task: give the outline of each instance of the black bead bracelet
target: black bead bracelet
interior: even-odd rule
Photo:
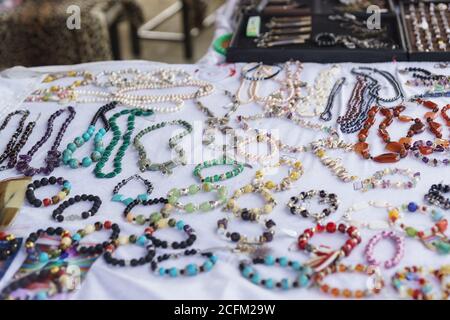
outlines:
[[[0,233],[0,242],[4,242],[0,248],[0,261],[3,261],[7,259],[18,251],[21,242],[14,235],[1,232]]]
[[[166,218],[162,218],[153,224],[149,227],[145,229],[145,234],[148,240],[157,248],[161,248],[165,249],[170,247],[173,249],[184,249],[193,245],[197,238],[195,231],[192,227],[186,224],[181,220],[176,220],[172,218],[168,219]],[[185,240],[181,241],[174,241],[169,245],[168,241],[159,239],[152,235],[158,230],[166,227],[170,227],[184,232],[189,237]]]
[[[82,194],[84,195],[78,195],[71,198],[61,203],[60,206],[53,211],[52,216],[57,222],[63,222],[65,219],[69,221],[79,219],[81,218],[77,215],[72,215],[65,218],[63,215],[64,210],[70,206],[82,201],[88,201],[93,202],[92,208],[88,211],[82,212],[81,217],[83,219],[87,219],[91,216],[94,216],[98,211],[102,203],[101,199],[98,196]]]
[[[142,201],[138,199],[136,199],[129,204],[125,209],[123,213],[124,217],[128,222],[139,225],[149,224],[157,222],[159,219],[168,217],[171,211],[171,205],[170,208],[165,206],[168,204],[168,200],[163,197],[159,197],[161,198],[156,198]],[[159,212],[150,213],[149,217],[145,217],[144,215],[139,215],[135,216],[131,211],[138,205],[149,206],[155,205],[158,204],[163,204],[164,206]]]
[[[57,178],[53,176],[49,178],[45,177],[39,180],[36,180],[32,183],[27,186],[26,197],[29,203],[35,207],[47,206],[54,205],[58,203],[64,199],[69,195],[71,188],[70,182],[61,177]],[[56,195],[50,198],[45,198],[42,200],[36,198],[35,194],[35,190],[49,185],[57,185],[62,186],[62,190]]]
[[[441,194],[445,193],[449,193],[450,191],[450,185],[448,184],[444,184],[440,183],[438,184],[433,184],[426,195],[424,197],[426,201],[430,204],[438,206],[445,210],[449,210],[450,208],[450,198],[446,198]]]
[[[127,237],[121,236],[115,243],[118,245],[111,246],[107,246],[103,255],[105,262],[109,264],[115,266],[124,267],[126,266],[137,267],[151,262],[156,255],[155,246],[149,242],[145,235],[137,237],[136,235],[131,235]],[[116,258],[113,255],[114,251],[121,245],[128,245],[130,244],[138,245],[145,248],[146,252],[144,256],[137,258],[130,259]]]

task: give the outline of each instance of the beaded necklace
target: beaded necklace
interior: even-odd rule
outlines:
[[[346,78],[345,77],[341,77],[336,81],[331,90],[326,104],[319,118],[324,121],[330,121],[332,118],[332,109],[334,105],[334,100],[341,90],[346,80]]]
[[[58,148],[68,127],[74,118],[76,113],[73,107],[70,106],[66,109],[61,109],[52,114],[48,120],[47,129],[44,135],[27,153],[28,154],[19,155],[19,160],[15,166],[18,171],[26,176],[33,176],[40,173],[47,175],[51,174],[55,168],[59,167],[61,154]],[[53,131],[53,124],[56,118],[66,111],[69,112],[69,115],[61,127],[52,146],[47,153],[47,157],[45,159],[46,167],[34,168],[29,165],[33,156],[51,136]]]
[[[138,166],[141,172],[150,171],[160,171],[164,174],[172,174],[175,167],[186,164],[186,156],[185,151],[179,144],[182,138],[186,136],[192,132],[192,125],[184,120],[174,120],[167,122],[162,122],[148,127],[139,132],[135,137],[133,141],[133,147],[137,150],[139,157]],[[152,163],[148,157],[144,146],[140,140],[143,136],[151,132],[171,125],[180,125],[186,130],[170,138],[168,142],[169,148],[177,153],[178,158],[174,160],[169,160],[163,163]]]
[[[439,112],[439,108],[437,104],[431,101],[427,100],[423,100],[419,98],[416,102],[431,110],[430,112],[425,113],[424,117],[428,125],[430,132],[434,134],[436,138],[441,139],[442,137],[442,126],[439,122],[434,121],[437,116]]]
[[[140,116],[145,117],[150,116],[154,113],[152,110],[126,109],[113,115],[109,120],[109,124],[113,132],[113,138],[110,143],[105,149],[100,159],[97,163],[94,171],[96,178],[113,178],[122,172],[122,163],[121,163],[126,151],[130,145],[131,137],[135,127],[135,122],[136,116]],[[113,163],[114,168],[112,172],[106,173],[102,172],[105,165],[111,155],[111,153],[118,143],[121,137],[121,131],[117,123],[117,118],[128,115],[127,124],[127,131],[122,135],[123,142],[122,146],[120,146]]]
[[[16,130],[13,134],[8,142],[4,151],[0,156],[0,165],[7,159],[11,156],[12,152],[16,146],[17,140],[23,131],[25,122],[28,117],[30,112],[26,110],[18,110],[8,114],[0,126],[0,132],[5,129],[12,118],[16,115],[20,115],[21,117],[18,126]]]
[[[106,113],[117,106],[117,102],[113,102],[101,107],[94,116],[87,130],[80,136],[75,138],[73,142],[69,143],[63,153],[63,163],[69,166],[70,168],[75,169],[79,167],[89,167],[94,162],[99,161],[104,151],[104,148],[102,139],[109,129],[109,124],[106,118]],[[94,135],[94,146],[95,148],[91,155],[85,157],[80,161],[73,156],[76,150],[89,141]],[[95,125],[100,117],[104,123],[104,128],[99,129],[95,134]]]

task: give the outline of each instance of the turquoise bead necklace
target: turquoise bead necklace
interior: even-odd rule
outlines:
[[[174,278],[180,276],[195,276],[201,273],[209,272],[215,265],[218,259],[218,257],[211,252],[203,252],[195,249],[185,250],[185,251],[181,253],[175,253],[163,254],[159,256],[151,262],[151,268],[153,272],[160,276],[168,276]],[[206,258],[206,260],[203,264],[199,265],[192,263],[187,264],[184,268],[168,267],[170,268],[158,267],[158,264],[164,261],[171,259],[178,259],[183,256],[189,257],[195,255],[200,256]]]
[[[303,265],[296,261],[292,261],[285,257],[276,258],[270,255],[266,255],[265,257],[254,258],[251,262],[247,261],[243,261],[239,264],[239,268],[243,276],[254,284],[259,285],[268,289],[272,289],[277,288],[285,290],[292,288],[302,288],[307,287],[310,285],[313,272],[311,268]],[[273,266],[277,265],[283,268],[291,268],[296,274],[293,279],[283,278],[279,280],[276,280],[272,278],[262,278],[260,273],[251,265],[262,264],[268,266]]]
[[[112,102],[101,107],[96,113],[92,119],[88,128],[82,135],[75,138],[72,142],[68,144],[62,155],[63,163],[73,169],[81,167],[89,167],[94,162],[99,161],[104,151],[102,139],[109,129],[109,124],[106,118],[106,112],[107,112],[113,109],[117,106],[117,102]],[[90,156],[86,156],[80,161],[73,156],[76,150],[89,141],[94,135],[94,150]],[[104,128],[100,128],[95,134],[95,126],[100,117],[104,123]]]
[[[97,178],[113,178],[122,172],[122,160],[130,144],[132,134],[135,127],[135,120],[136,116],[141,116],[145,117],[153,115],[153,110],[131,109],[125,109],[113,115],[109,120],[109,124],[113,133],[113,138],[110,143],[105,149],[100,159],[95,166],[94,173]],[[117,123],[117,118],[128,115],[126,132],[122,135],[123,143],[120,147],[113,161],[113,171],[104,174],[103,169],[106,163],[109,159],[113,150],[118,144],[122,133]]]

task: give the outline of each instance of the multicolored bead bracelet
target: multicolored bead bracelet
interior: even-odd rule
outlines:
[[[305,192],[301,192],[298,197],[295,196],[291,197],[287,205],[293,215],[298,215],[304,218],[311,218],[317,222],[321,221],[329,216],[338,209],[339,205],[339,201],[337,196],[333,193],[328,193],[323,190],[318,191],[316,190],[312,190]],[[324,209],[319,213],[310,213],[306,207],[303,204],[307,201],[314,198],[314,197],[318,197],[318,203],[328,205],[329,207]]]
[[[71,198],[61,203],[59,207],[54,210],[52,214],[52,218],[58,222],[62,222],[66,220],[70,221],[82,219],[87,219],[90,217],[95,215],[98,211],[102,203],[101,199],[97,196],[84,194],[82,195],[78,195]],[[92,208],[88,211],[81,212],[81,216],[77,215],[72,215],[65,217],[63,215],[64,210],[73,205],[82,201],[88,201],[93,202]]]
[[[443,154],[445,153],[450,155],[450,145],[448,142],[444,143],[442,139],[435,139],[439,142],[428,141],[424,142],[426,141],[421,140],[414,142],[413,146],[409,149],[414,158],[420,160],[424,163],[428,165],[433,167],[444,166],[448,166],[450,163],[450,158],[441,158],[443,159],[435,158],[431,158],[429,155],[433,153]]]
[[[191,213],[195,212],[199,210],[203,212],[207,212],[215,209],[223,205],[227,201],[227,197],[228,193],[227,187],[214,184],[207,182],[205,182],[200,185],[196,185],[194,184],[186,188],[180,188],[182,189],[175,188],[171,189],[167,195],[168,203],[177,209],[183,211],[187,213]],[[193,195],[197,194],[199,191],[208,192],[215,191],[217,194],[217,200],[206,201],[201,203],[197,205],[193,203],[189,203],[185,204],[179,202],[179,198],[184,196]]]
[[[385,189],[404,189],[408,190],[416,187],[419,180],[421,176],[420,172],[415,172],[410,169],[391,168],[387,168],[376,172],[372,176],[366,179],[354,183],[354,190],[359,190],[365,192],[369,190],[378,188]],[[398,175],[406,177],[410,181],[404,182],[394,182],[385,179],[385,175]]]
[[[304,170],[301,162],[297,160],[296,161],[289,159],[285,157],[281,157],[279,161],[274,165],[269,166],[257,171],[255,175],[255,178],[252,184],[261,188],[263,187],[272,192],[278,192],[288,190],[292,185],[295,182],[303,175]],[[281,166],[289,166],[290,168],[287,176],[283,178],[279,184],[277,184],[271,180],[267,181],[264,181],[264,176],[271,170],[273,170]]]
[[[41,263],[46,263],[52,259],[58,259],[63,258],[67,256],[66,250],[72,245],[72,241],[70,232],[60,227],[54,228],[49,226],[46,230],[42,229],[37,230],[36,232],[32,232],[28,237],[25,242],[25,246],[28,257],[32,259]],[[52,237],[56,236],[59,237],[59,246],[46,252],[38,252],[36,249],[36,242],[45,235]]]
[[[360,229],[365,228],[372,230],[379,230],[388,229],[392,228],[395,224],[403,218],[403,216],[398,208],[395,207],[389,203],[384,201],[367,201],[369,202],[362,201],[364,202],[355,203],[345,211],[342,217],[343,220],[351,225],[355,226]],[[353,217],[354,213],[369,209],[370,208],[385,208],[388,212],[388,219],[384,219],[370,220],[365,219],[357,220]]]
[[[115,266],[123,267],[128,266],[135,267],[144,265],[150,263],[154,258],[156,253],[155,248],[152,244],[149,244],[149,241],[145,235],[138,236],[134,235],[129,236],[119,236],[116,241],[117,245],[110,245],[106,247],[104,252],[103,257],[106,263]],[[142,257],[138,258],[127,259],[119,258],[114,258],[113,254],[119,246],[131,245],[129,244],[137,245],[141,247],[145,248],[146,253]]]
[[[0,231],[0,261],[4,261],[14,254],[19,250],[21,242],[12,234],[5,233]]]
[[[224,240],[233,242],[238,244],[238,248],[241,245],[261,245],[272,241],[274,237],[276,224],[271,218],[263,222],[259,220],[257,225],[263,226],[264,230],[260,236],[251,237],[235,232],[228,231],[229,218],[224,218],[217,221],[217,232],[220,237]]]
[[[365,248],[365,252],[366,259],[369,265],[374,266],[380,266],[381,262],[377,261],[374,257],[374,247],[383,239],[392,239],[394,243],[396,248],[396,252],[394,257],[384,262],[383,265],[387,270],[399,264],[401,259],[403,258],[405,249],[404,238],[398,235],[392,231],[383,231],[370,239]]]
[[[29,203],[35,207],[41,207],[42,205],[46,207],[52,205],[56,204],[63,200],[70,194],[71,186],[70,182],[61,177],[57,178],[53,176],[49,178],[45,177],[39,180],[36,180],[32,183],[27,186],[27,190],[25,194],[27,199]],[[50,198],[45,198],[42,200],[36,198],[35,194],[35,190],[50,185],[56,185],[62,186],[62,190],[56,195]]]
[[[361,242],[361,238],[359,230],[354,226],[348,226],[342,222],[338,226],[333,222],[328,222],[326,225],[318,224],[314,227],[305,229],[303,233],[298,238],[297,245],[300,250],[305,251],[312,255],[312,259],[306,263],[317,272],[319,272],[331,265],[335,264],[345,257],[350,255],[354,248]],[[309,240],[317,233],[324,233],[325,231],[330,234],[334,234],[337,230],[344,234],[348,235],[350,238],[338,249],[331,249],[325,246],[315,246],[309,243]]]
[[[168,218],[173,208],[168,202],[167,198],[160,197],[162,198],[156,198],[148,200],[141,201],[136,199],[128,205],[125,209],[123,214],[125,218],[128,222],[137,224],[138,225],[143,225],[147,223],[152,224],[163,218]],[[154,205],[159,203],[164,205],[160,211],[156,211],[150,214],[148,218],[141,214],[135,215],[131,212],[137,205],[150,206]]]
[[[181,253],[169,253],[163,254],[155,258],[151,263],[151,268],[153,272],[160,276],[168,276],[173,278],[180,276],[195,276],[201,273],[205,273],[211,271],[215,265],[218,259],[218,257],[211,252],[204,252],[194,249],[188,249]],[[164,261],[172,259],[179,259],[185,257],[195,256],[196,255],[207,259],[203,264],[199,265],[191,263],[187,264],[184,268],[168,267],[158,267],[158,265]]]
[[[146,228],[144,232],[147,240],[148,238],[154,247],[159,248],[168,249],[166,248],[179,249],[184,249],[193,245],[197,239],[197,236],[195,231],[191,226],[187,224],[182,220],[178,220],[171,218],[161,218],[150,226]],[[154,236],[154,233],[158,230],[169,227],[179,231],[183,232],[187,235],[187,239],[182,241],[173,241],[170,245],[167,240],[162,240]]]
[[[140,194],[135,198],[139,201],[143,201],[148,200],[148,196],[152,193],[153,189],[154,188],[152,183],[146,179],[142,178],[140,175],[136,174],[126,179],[124,179],[115,186],[113,190],[113,196],[111,200],[112,201],[117,202],[121,202],[127,206],[132,202],[135,200],[134,198],[124,196],[123,194],[119,194],[120,189],[132,180],[137,180],[143,182],[146,187],[146,193]]]
[[[76,251],[82,254],[97,255],[102,254],[105,250],[111,246],[116,246],[116,241],[120,234],[120,228],[118,224],[110,221],[103,222],[97,222],[92,225],[88,225],[82,229],[78,230],[75,234],[72,235],[73,247],[74,245]],[[105,241],[101,243],[88,246],[82,246],[80,243],[81,240],[93,233],[101,231],[102,230],[106,230],[111,231],[108,241]]]
[[[359,299],[379,294],[385,285],[384,281],[381,275],[377,272],[376,268],[359,264],[353,266],[341,264],[333,265],[321,271],[314,275],[315,282],[322,292],[326,294],[330,294],[334,297],[349,298],[354,298]],[[358,273],[367,275],[371,279],[367,283],[367,288],[363,290],[359,289],[358,290],[342,289],[336,287],[332,287],[324,282],[324,280],[327,276],[339,273]]]
[[[223,157],[221,158],[202,162],[195,167],[193,172],[194,176],[198,177],[202,183],[206,182],[210,182],[210,183],[222,181],[233,178],[243,172],[244,168],[243,164],[231,159],[227,157]],[[235,166],[234,168],[227,172],[204,177],[201,173],[202,169],[208,168],[216,166],[220,166],[221,165]]]
[[[256,221],[260,218],[261,215],[266,215],[272,212],[273,209],[276,204],[275,200],[267,189],[258,187],[251,184],[249,184],[234,191],[233,195],[228,200],[223,210],[232,212],[236,217],[241,217],[243,220]],[[258,193],[264,198],[265,204],[263,208],[240,208],[237,203],[236,200],[240,197],[245,194],[249,194],[252,193]]]
[[[392,277],[392,284],[394,288],[399,294],[401,298],[411,298],[415,300],[431,300],[436,299],[432,292],[433,291],[433,287],[429,279],[427,278],[430,274],[429,270],[423,267],[419,266],[407,266],[396,272]],[[413,282],[417,284],[418,288],[414,289],[407,286],[407,282]]]
[[[308,267],[301,264],[297,261],[290,260],[286,257],[275,257],[271,255],[267,255],[264,257],[255,258],[251,261],[244,261],[240,262],[239,266],[242,276],[257,285],[270,289],[278,288],[280,289],[287,290],[291,288],[304,288],[309,286],[311,282],[312,272],[311,268]],[[251,265],[262,264],[268,266],[273,266],[277,265],[282,268],[291,268],[294,274],[293,279],[283,278],[279,280],[276,280],[272,278],[262,278],[260,273]]]

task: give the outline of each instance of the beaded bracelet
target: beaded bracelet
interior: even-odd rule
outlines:
[[[345,211],[342,218],[346,222],[360,229],[365,228],[372,230],[379,230],[388,229],[394,226],[397,222],[403,218],[403,216],[399,210],[399,209],[395,207],[387,202],[383,201],[370,201],[366,202],[362,202],[354,204]],[[373,220],[369,221],[365,220],[357,220],[353,219],[353,213],[371,208],[385,208],[388,212],[388,219],[380,220]]]
[[[374,248],[382,239],[386,239],[388,238],[392,239],[396,247],[396,252],[394,257],[384,262],[383,264],[386,269],[389,269],[399,264],[400,260],[404,257],[404,238],[395,234],[395,232],[391,231],[383,231],[370,239],[366,246],[364,253],[365,253],[366,259],[369,265],[374,266],[378,266],[382,264],[374,258]]]
[[[439,281],[441,285],[441,290],[443,294],[442,297],[443,300],[447,300],[450,296],[450,283],[447,282],[449,281],[445,281],[450,275],[450,265],[445,265],[440,268],[435,270],[433,272],[435,276]]]
[[[325,225],[318,224],[314,227],[306,229],[304,231],[298,238],[297,245],[300,250],[307,252],[313,256],[311,260],[306,263],[313,268],[317,273],[331,265],[336,263],[345,257],[350,255],[354,248],[361,242],[361,238],[359,230],[354,226],[349,226],[341,222],[338,226],[333,222],[329,222]],[[336,233],[338,229],[341,233],[346,234],[350,237],[345,243],[345,244],[338,249],[333,250],[328,248],[329,247],[321,246],[317,247],[309,243],[309,239],[313,237],[317,233],[322,233],[325,231],[330,234]]]
[[[396,272],[392,277],[392,284],[395,289],[399,294],[401,298],[411,298],[417,300],[433,300],[434,296],[432,292],[433,288],[430,281],[426,278],[429,273],[430,272],[423,267],[419,266],[407,266]],[[413,289],[407,287],[407,282],[415,282],[419,288]]]
[[[120,229],[119,225],[110,221],[106,221],[104,222],[97,222],[92,225],[88,225],[83,229],[79,230],[74,234],[72,236],[73,245],[76,251],[82,254],[97,255],[102,254],[108,247],[116,245],[115,241],[117,240],[120,234]],[[89,246],[84,246],[80,245],[80,241],[87,236],[95,232],[101,231],[102,230],[111,230],[111,234],[108,241],[105,241],[100,244],[93,245]]]
[[[184,165],[186,163],[185,154],[185,150],[177,144],[181,141],[181,139],[192,132],[192,125],[186,121],[182,120],[175,120],[168,122],[162,122],[148,127],[140,131],[135,137],[133,141],[133,145],[137,151],[139,156],[138,166],[141,172],[150,171],[160,171],[164,174],[171,174],[173,169],[180,164]],[[144,146],[140,140],[143,136],[153,131],[169,125],[179,125],[185,128],[183,132],[174,136],[169,139],[169,148],[174,150],[178,154],[178,159],[170,160],[160,164],[154,163],[147,157],[147,153]]]
[[[409,169],[388,168],[376,172],[373,176],[366,179],[362,181],[354,182],[354,190],[359,190],[363,192],[373,189],[380,188],[385,189],[389,188],[398,189],[410,189],[415,188],[417,184],[420,179],[420,172],[415,172]],[[392,182],[383,178],[387,175],[401,175],[406,177],[410,180],[406,182]]]
[[[205,212],[213,210],[221,206],[226,202],[227,194],[227,188],[224,186],[222,186],[206,182],[199,186],[194,184],[186,188],[180,188],[182,189],[175,188],[171,189],[167,195],[168,203],[174,207],[187,213],[192,213],[199,210]],[[179,198],[183,196],[192,195],[197,194],[201,190],[207,192],[215,191],[217,194],[217,200],[211,201],[206,201],[201,203],[197,205],[192,203],[183,204],[179,202]]]
[[[183,276],[195,276],[201,273],[209,272],[215,265],[218,259],[212,252],[202,252],[195,249],[185,250],[185,251],[181,253],[173,253],[160,255],[156,259],[152,261],[151,266],[151,270],[160,276],[168,276],[172,277]],[[171,259],[178,259],[183,256],[187,257],[195,255],[206,258],[206,260],[203,264],[199,265],[191,263],[186,265],[184,268],[168,267],[170,268],[159,267],[158,269],[158,264],[164,261]]]
[[[441,154],[445,153],[450,154],[450,144],[440,139],[438,142],[427,141],[425,142],[422,140],[416,141],[410,149],[410,151],[414,158],[420,160],[424,163],[428,165],[433,167],[442,166],[448,166],[450,163],[450,158],[439,159],[437,158],[430,158],[429,155],[433,153],[441,153]]]
[[[292,185],[296,181],[302,176],[304,172],[302,164],[300,161],[294,161],[284,157],[282,157],[277,164],[269,167],[264,167],[263,169],[256,171],[255,178],[252,184],[261,188],[265,188],[268,190],[276,192],[288,190]],[[283,165],[287,165],[291,168],[289,171],[288,176],[283,178],[279,184],[277,184],[271,180],[267,181],[263,180],[264,175],[270,170]]]
[[[450,185],[448,184],[446,185],[442,183],[438,183],[440,184],[433,184],[426,195],[424,197],[425,200],[430,204],[440,207],[445,210],[449,210],[450,208],[450,198],[446,198],[441,194],[444,193],[449,193],[450,191]]]
[[[257,135],[253,135],[245,138],[238,142],[236,148],[237,154],[245,158],[245,162],[256,162],[264,164],[271,161],[275,159],[278,153],[278,144],[275,139],[265,134],[259,133]],[[269,154],[266,155],[254,154],[246,151],[246,146],[252,143],[261,143],[264,142],[269,144]]]
[[[40,229],[35,232],[32,232],[28,237],[25,242],[25,246],[28,257],[41,263],[47,263],[51,259],[56,259],[63,258],[67,255],[65,251],[72,245],[72,241],[71,237],[70,232],[60,227],[54,228],[49,226],[46,230]],[[60,243],[58,248],[50,250],[47,252],[43,252],[37,253],[35,245],[39,238],[45,235],[52,237],[56,235],[60,238]]]
[[[63,200],[70,194],[71,186],[70,182],[61,177],[57,178],[53,176],[49,178],[45,177],[39,180],[36,180],[32,183],[27,186],[26,197],[29,203],[35,207],[41,207],[43,204],[45,207],[56,204]],[[35,194],[35,190],[45,186],[57,184],[63,187],[61,191],[56,195],[50,198],[45,198],[42,200],[36,198]]]
[[[11,256],[12,256],[19,250],[21,241],[18,240],[13,234],[9,234],[4,232],[0,232],[0,261],[4,261],[10,257]]]
[[[268,214],[272,212],[273,208],[276,204],[275,200],[266,188],[259,188],[249,184],[234,191],[233,195],[231,197],[227,202],[225,207],[222,209],[225,211],[231,211],[236,217],[240,217],[244,220],[256,221],[264,214]],[[235,200],[244,194],[254,193],[258,193],[264,198],[265,204],[263,208],[240,208],[237,204]]]
[[[167,199],[162,197],[160,198],[156,198],[148,200],[141,201],[137,199],[130,203],[125,209],[123,214],[126,220],[131,223],[135,223],[138,225],[143,225],[147,223],[152,224],[163,218],[167,218],[170,214],[173,209],[171,205],[169,204]],[[160,212],[156,211],[150,214],[148,218],[141,214],[136,216],[130,211],[140,204],[145,206],[149,206],[154,205],[160,203],[164,205]]]
[[[354,175],[351,175],[348,171],[343,165],[341,160],[336,158],[331,158],[326,154],[326,150],[332,150],[339,149],[345,152],[352,152],[354,144],[347,143],[343,140],[339,140],[334,138],[330,138],[326,139],[321,139],[311,143],[311,147],[313,154],[319,158],[320,162],[324,165],[337,177],[342,181],[346,183],[354,181],[358,179],[358,177]]]
[[[295,196],[291,197],[287,205],[290,209],[290,212],[294,215],[298,215],[304,218],[313,218],[317,222],[321,221],[329,216],[338,209],[339,205],[339,201],[335,193],[328,193],[323,190],[318,191],[316,190],[311,190],[306,192],[301,192],[298,197]],[[324,209],[319,213],[310,213],[303,205],[306,201],[311,199],[318,196],[318,203],[328,205],[329,207]]]
[[[259,222],[258,224],[263,226],[264,230],[260,236],[252,237],[252,238],[241,234],[237,232],[232,232],[228,231],[229,218],[224,218],[217,221],[217,234],[225,240],[233,242],[238,244],[238,248],[241,245],[261,245],[272,241],[274,237],[276,224],[273,220],[270,219],[263,222]]]
[[[144,234],[138,237],[135,235],[131,235],[129,236],[119,236],[116,241],[117,245],[110,245],[106,247],[103,256],[106,263],[115,266],[123,267],[128,266],[134,267],[141,266],[145,264],[149,263],[154,259],[156,252],[154,246],[151,244],[147,244],[150,242]],[[120,258],[115,258],[113,255],[118,246],[133,244],[137,245],[146,249],[146,254],[139,258],[126,259]]]
[[[226,157],[221,158],[208,161],[203,161],[205,162],[199,164],[195,167],[193,172],[194,176],[198,177],[202,183],[207,182],[213,183],[214,182],[222,181],[233,178],[243,172],[244,168],[244,165],[234,160],[230,159]],[[221,165],[229,165],[234,166],[233,170],[221,174],[217,174],[210,176],[204,177],[201,173],[201,169],[209,168],[214,166],[218,166]]]
[[[173,249],[184,249],[193,245],[197,238],[196,232],[191,226],[187,224],[182,220],[176,220],[172,218],[168,219],[166,218],[162,218],[155,222],[151,226],[146,228],[144,232],[147,239],[151,241],[152,245],[157,248],[161,248],[165,249],[169,247]],[[184,232],[187,236],[187,239],[182,241],[174,241],[170,244],[165,240],[161,240],[155,237],[154,234],[156,231],[168,227],[173,228],[176,230]]]
[[[444,233],[448,227],[448,221],[440,211],[424,206],[420,206],[413,202],[401,206],[404,211],[412,213],[417,212],[424,214],[430,213],[432,219],[434,223],[433,227],[430,228],[430,232],[428,234],[421,230],[417,230],[416,228],[400,223],[399,226],[405,233],[409,237],[419,239],[429,250],[436,251],[442,254],[446,254],[450,253],[450,242],[448,238]]]
[[[66,273],[66,268],[62,266],[52,266],[54,267],[40,269],[33,271],[18,279],[12,281],[4,288],[0,294],[0,300],[13,300],[14,298],[12,295],[13,292],[21,288],[27,288],[31,284],[38,282],[46,283],[50,285],[50,290],[46,288],[31,295],[26,295],[25,300],[46,300],[55,295],[64,292],[69,279]]]
[[[87,219],[91,216],[94,216],[98,211],[102,203],[101,199],[98,196],[82,194],[84,195],[78,195],[71,198],[61,203],[59,207],[54,210],[52,214],[52,218],[58,222],[62,222],[65,220],[72,221],[80,219]],[[65,218],[63,215],[64,210],[72,205],[82,201],[88,201],[93,202],[92,208],[88,211],[82,212],[81,216],[77,215],[71,215]]]
[[[259,285],[268,289],[279,288],[285,290],[292,288],[304,288],[310,285],[312,274],[312,270],[307,266],[302,265],[297,261],[290,260],[286,257],[278,257],[276,258],[270,255],[266,255],[265,257],[255,258],[251,261],[244,261],[240,262],[239,266],[242,276],[257,285]],[[285,278],[279,280],[275,280],[271,278],[262,278],[259,272],[250,265],[253,264],[263,264],[267,266],[273,266],[276,264],[283,268],[289,267],[293,270],[295,275],[292,280]]]
[[[359,299],[379,294],[385,285],[384,281],[381,275],[372,267],[359,264],[353,266],[338,264],[329,267],[315,275],[314,278],[321,291],[326,294],[330,294],[334,297],[353,298]],[[367,283],[367,288],[363,290],[340,289],[336,287],[332,287],[329,285],[324,283],[324,279],[328,276],[337,273],[359,273],[367,275],[371,281]]]
[[[147,189],[145,194],[140,194],[135,198],[139,201],[143,201],[148,200],[148,196],[152,193],[153,189],[153,185],[149,180],[142,178],[140,175],[136,174],[124,180],[123,180],[116,185],[113,190],[113,196],[111,200],[115,202],[121,202],[127,206],[132,202],[136,200],[134,199],[130,197],[126,197],[122,194],[118,193],[122,187],[132,180],[137,180],[143,182]]]

